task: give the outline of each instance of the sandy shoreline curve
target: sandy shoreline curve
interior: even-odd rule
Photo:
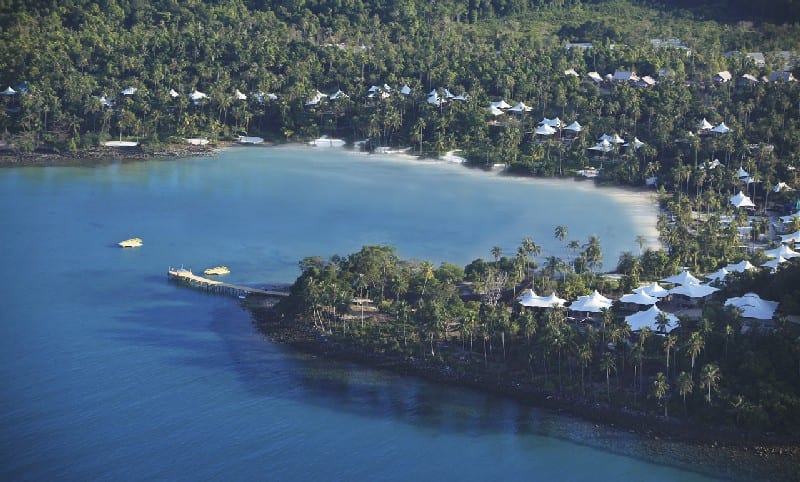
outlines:
[[[595,184],[592,180],[575,177],[547,178],[509,174],[503,168],[484,169],[442,159],[422,156],[409,153],[396,152],[385,154],[368,153],[347,147],[322,148],[302,143],[275,143],[267,142],[253,146],[226,141],[202,146],[183,144],[168,144],[158,149],[144,151],[141,147],[131,148],[119,148],[99,146],[72,152],[38,152],[24,153],[7,149],[0,151],[0,167],[57,166],[74,166],[87,167],[115,162],[132,162],[154,160],[177,160],[196,157],[214,157],[224,150],[235,149],[276,148],[306,149],[317,152],[331,149],[374,160],[414,164],[434,168],[458,170],[460,174],[480,176],[487,180],[517,181],[533,184],[561,185],[566,189],[592,191],[611,198],[624,207],[631,221],[645,239],[644,248],[661,249],[657,224],[659,209],[655,191],[643,188],[620,186],[603,186]]]

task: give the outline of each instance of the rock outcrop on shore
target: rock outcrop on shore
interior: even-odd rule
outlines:
[[[223,146],[217,145],[196,146],[188,145],[169,144],[154,150],[144,149],[140,146],[119,148],[100,146],[74,151],[57,152],[49,151],[42,151],[24,152],[11,148],[0,150],[0,167],[49,166],[67,166],[72,165],[83,166],[101,164],[112,162],[125,162],[155,159],[168,159],[216,155]]]

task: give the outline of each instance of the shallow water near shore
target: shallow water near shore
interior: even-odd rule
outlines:
[[[197,271],[223,263],[232,269],[226,280],[255,286],[292,281],[302,256],[348,254],[364,244],[392,243],[402,256],[465,264],[499,244],[508,255],[527,234],[544,246],[543,255],[564,255],[563,245],[551,237],[556,224],[568,225],[572,240],[598,233],[610,268],[620,250],[635,250],[640,227],[654,207],[623,202],[584,183],[510,179],[457,166],[294,147],[227,150],[215,158],[116,164],[93,168],[25,168],[0,170],[1,263],[8,269],[0,282],[4,303],[0,333],[0,475],[3,480],[242,480],[432,480],[436,479],[703,480],[710,478],[760,479],[771,473],[751,461],[734,461],[686,445],[656,441],[483,394],[296,353],[259,335],[236,299],[203,293],[166,282],[166,267],[183,264]],[[142,248],[120,249],[114,243],[135,235],[145,240]]]

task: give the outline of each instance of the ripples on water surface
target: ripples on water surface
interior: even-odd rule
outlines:
[[[567,224],[573,240],[597,231],[607,251],[632,249],[638,229],[626,220],[631,209],[582,185],[542,182],[503,179],[450,166],[355,156],[338,151],[320,153],[300,148],[228,150],[217,158],[113,165],[94,168],[26,168],[0,171],[1,264],[6,270],[0,282],[4,303],[0,328],[0,477],[5,480],[437,480],[688,480],[705,478],[689,468],[712,474],[727,473],[724,464],[692,459],[692,448],[657,443],[466,390],[439,387],[425,382],[298,354],[267,341],[253,329],[247,314],[231,299],[193,291],[166,283],[166,267],[183,263],[197,270],[220,263],[231,267],[230,281],[255,284],[290,281],[297,273],[297,260],[307,255],[347,254],[368,243],[396,243],[402,256],[467,263],[499,243],[510,254],[524,235],[532,235],[553,254],[562,248],[551,236],[555,224]],[[132,236],[143,237],[145,246],[128,251],[113,244]],[[606,216],[570,217],[597,208]]]

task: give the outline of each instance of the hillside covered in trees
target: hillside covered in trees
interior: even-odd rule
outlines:
[[[590,2],[573,1],[367,2],[356,0],[282,2],[230,0],[220,2],[110,1],[6,2],[0,14],[5,51],[0,63],[0,82],[21,92],[0,96],[0,130],[5,141],[18,150],[76,150],[121,137],[139,140],[146,149],[191,137],[209,137],[212,141],[249,133],[274,140],[305,141],[324,134],[354,140],[369,139],[372,146],[412,146],[421,153],[438,154],[459,147],[474,164],[506,163],[515,171],[541,175],[563,174],[604,160],[591,158],[589,149],[604,132],[644,141],[643,149],[609,154],[602,177],[636,186],[655,175],[668,187],[681,180],[680,169],[716,158],[735,166],[756,162],[774,178],[800,154],[798,87],[795,82],[761,82],[738,86],[743,73],[758,78],[793,69],[795,52],[800,52],[797,24],[770,23],[776,19],[743,2],[722,11],[714,2],[679,10],[657,3],[619,0]],[[566,122],[579,121],[585,130],[572,143],[542,142],[532,134],[538,119],[558,117]],[[597,83],[587,80],[587,72],[610,73],[629,70],[658,81],[644,89],[625,82]],[[732,134],[702,141],[686,137],[703,118],[730,126]],[[531,112],[494,119],[486,107],[500,99],[531,106]],[[432,90],[464,95],[465,100],[432,104],[426,101]],[[340,90],[347,95],[310,104],[317,92],[329,95]],[[720,71],[730,71],[732,82],[715,83],[712,77]],[[789,21],[795,4],[787,0],[785,14],[778,20]],[[756,160],[752,145],[770,145]],[[568,48],[568,43],[591,43],[593,48]],[[743,54],[764,52],[763,63]],[[375,96],[370,86],[388,87]],[[411,89],[406,96],[398,92],[405,85]]]

